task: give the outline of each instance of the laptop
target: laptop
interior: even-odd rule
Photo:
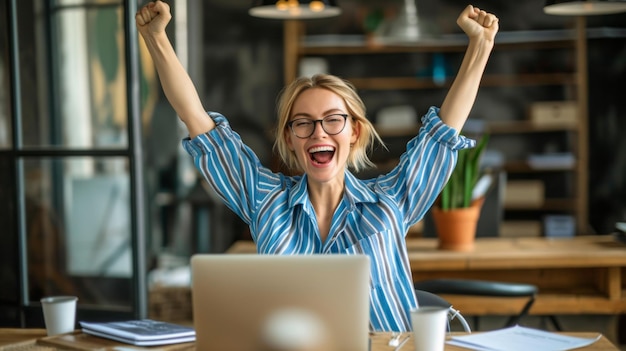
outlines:
[[[265,345],[270,326],[279,314],[304,315],[322,323],[326,342],[325,350],[356,351],[367,351],[369,342],[369,281],[370,267],[369,258],[363,255],[280,255],[235,254],[197,254],[191,257],[193,319],[196,332],[196,350],[214,350],[259,351]],[[280,329],[279,333],[287,332],[291,327]]]

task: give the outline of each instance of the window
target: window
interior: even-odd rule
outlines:
[[[134,49],[137,45],[134,24],[125,23],[126,13],[136,13],[136,4],[129,0],[27,0],[0,0],[0,171],[0,210],[5,215],[0,220],[2,241],[0,277],[7,288],[0,291],[0,324],[25,327],[44,326],[39,300],[49,295],[76,295],[79,299],[77,319],[144,318],[146,307],[141,142],[139,137],[141,96],[130,94],[140,83],[146,91]]]

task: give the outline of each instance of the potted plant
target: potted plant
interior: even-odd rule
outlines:
[[[449,180],[442,190],[437,203],[433,208],[432,213],[438,237],[440,250],[469,251],[473,249],[477,223],[484,198],[484,191],[476,191],[478,182],[481,177],[480,160],[489,138],[488,134],[483,134],[476,147],[459,151],[457,164],[454,169]],[[489,183],[490,178],[483,178]],[[480,186],[485,189],[489,187]]]

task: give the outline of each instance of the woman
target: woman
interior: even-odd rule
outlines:
[[[371,164],[365,152],[379,138],[365,114],[365,107],[351,84],[331,75],[319,75],[312,78],[300,78],[283,90],[278,106],[279,120],[275,146],[286,165],[302,172],[301,176],[289,176],[271,171],[262,165],[254,153],[230,127],[225,117],[217,112],[206,112],[188,75],[177,58],[164,30],[171,17],[169,6],[160,0],[141,7],[136,16],[137,27],[145,41],[154,62],[167,98],[189,130],[189,136],[182,144],[194,159],[196,166],[226,205],[248,224],[259,254],[309,254],[320,253],[367,254],[371,261],[370,326],[372,331],[410,331],[410,309],[417,306],[405,241],[408,228],[420,220],[431,205],[447,180],[455,164],[458,150],[474,146],[475,142],[459,135],[475,100],[482,75],[492,49],[498,26],[498,18],[468,4],[456,21],[469,38],[469,44],[457,76],[440,108],[432,107],[422,119],[423,126],[416,137],[409,142],[398,166],[388,174],[369,180],[358,180],[348,169],[358,170]]]

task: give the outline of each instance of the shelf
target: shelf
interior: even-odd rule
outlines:
[[[541,206],[523,206],[507,205],[504,210],[511,211],[575,211],[575,207],[576,199],[571,198],[567,198],[559,199],[556,198],[552,199],[545,199]]]
[[[307,35],[301,41],[297,52],[302,55],[330,55],[353,54],[378,54],[424,52],[460,52],[465,50],[468,41],[465,34],[447,34],[439,36],[426,37],[414,42],[402,42],[386,38],[376,38],[369,41],[365,35],[331,35]],[[496,37],[494,50],[507,49],[575,48],[576,32],[568,29],[556,30],[500,31]],[[618,38],[626,37],[626,29],[620,28],[606,28],[586,28],[587,39]]]
[[[468,42],[467,35],[460,34],[447,34],[436,36],[424,37],[416,41],[401,41],[390,38],[381,37],[369,39],[364,35],[309,35],[304,37],[300,44],[300,53],[306,55],[316,54],[320,55],[393,53],[420,52],[443,52],[464,51]],[[495,49],[530,47],[528,48],[555,47],[575,47],[576,32],[569,30],[538,30],[536,31],[500,31],[496,37]]]
[[[539,125],[535,124],[530,121],[489,121],[487,125],[487,131],[491,134],[508,134],[531,133],[544,133],[565,131],[574,132],[578,131],[579,126],[566,124],[558,125]],[[418,125],[410,127],[394,128],[374,126],[381,137],[412,137],[416,135],[419,129]],[[515,165],[514,167],[518,167],[523,168],[528,166]]]
[[[385,54],[394,54],[427,52],[464,52],[466,48],[467,43],[455,43],[451,45],[447,45],[442,41],[436,41],[406,44],[402,45],[382,42],[378,43],[367,43],[363,40],[356,42],[346,42],[339,40],[318,43],[316,42],[305,41],[297,52],[302,55],[362,55]],[[525,43],[519,44],[506,43],[500,44],[496,43],[495,50],[514,49],[569,48],[573,47],[573,41],[567,40],[568,41],[550,42]]]
[[[370,77],[366,78],[352,77],[345,78],[353,83],[358,89],[367,90],[407,90],[430,89],[448,88],[451,84],[452,80],[448,79],[442,84],[437,84],[430,78],[404,77]],[[550,73],[548,74],[488,75],[484,75],[481,83],[481,87],[518,86],[534,86],[557,85],[573,85],[577,84],[575,73]]]
[[[517,120],[482,120],[487,133],[498,138],[499,147],[511,146],[511,150],[502,151],[507,156],[503,169],[514,178],[542,181],[549,186],[556,184],[563,187],[549,193],[564,197],[546,199],[539,208],[509,207],[505,209],[504,219],[521,216],[540,221],[542,216],[550,212],[567,213],[576,217],[577,234],[588,226],[587,191],[588,177],[587,173],[588,157],[586,127],[587,88],[585,79],[587,60],[586,41],[605,38],[626,37],[626,30],[608,28],[588,29],[583,17],[579,17],[573,28],[548,30],[501,31],[496,35],[493,59],[499,60],[501,64],[490,67],[482,77],[480,87],[483,97],[481,101],[489,102],[492,95],[496,109],[510,101],[513,105],[502,115]],[[339,74],[364,93],[364,100],[373,101],[375,110],[385,104],[418,104],[436,94],[443,94],[452,84],[456,74],[451,67],[443,82],[434,82],[429,73],[415,74],[410,67],[396,67],[398,61],[408,57],[408,62],[416,66],[415,72],[430,72],[424,67],[432,54],[444,54],[458,64],[467,47],[468,39],[464,33],[425,37],[413,42],[361,35],[307,35],[307,23],[286,25],[286,77],[292,80],[297,74],[299,60],[305,57],[317,56],[328,60],[330,73]],[[543,99],[568,100],[575,101],[579,112],[575,123],[547,124],[539,125],[525,118],[533,104]],[[419,122],[416,126],[391,128],[375,127],[387,144],[395,146],[390,153],[376,152],[373,158],[378,167],[359,176],[368,177],[387,172],[397,165],[402,139],[412,139],[419,131]],[[551,168],[532,168],[528,161],[536,150],[544,150],[549,142],[564,153],[570,153],[575,160],[559,165],[548,163]],[[341,74],[342,66],[359,63],[358,67],[350,67]],[[379,91],[385,99],[376,99],[373,94]],[[513,136],[511,143],[506,144],[509,136]],[[480,112],[489,111],[484,105]]]
[[[545,169],[538,169],[532,168],[524,161],[508,161],[503,167],[506,172],[510,174],[522,174],[526,173],[529,174],[536,173],[534,174],[543,173],[552,173],[573,172],[577,171],[576,165],[569,167],[565,167]],[[400,159],[392,157],[383,162],[375,162],[377,166],[377,170],[383,172],[389,171],[393,169],[398,163]]]
[[[410,126],[398,128],[383,127],[375,126],[375,128],[379,135],[383,138],[406,137],[412,137],[416,136],[419,131],[419,125],[414,126]]]
[[[505,171],[509,173],[539,173],[554,172],[573,171],[577,171],[577,165],[575,164],[570,167],[565,167],[543,168],[531,168],[527,161],[523,160],[513,160],[511,161],[507,161],[504,167]]]
[[[508,134],[531,133],[553,132],[564,131],[570,131],[574,132],[579,130],[578,125],[559,124],[549,125],[550,124],[542,125],[538,125],[528,120],[523,121],[495,121],[489,122],[487,129],[490,134]]]

